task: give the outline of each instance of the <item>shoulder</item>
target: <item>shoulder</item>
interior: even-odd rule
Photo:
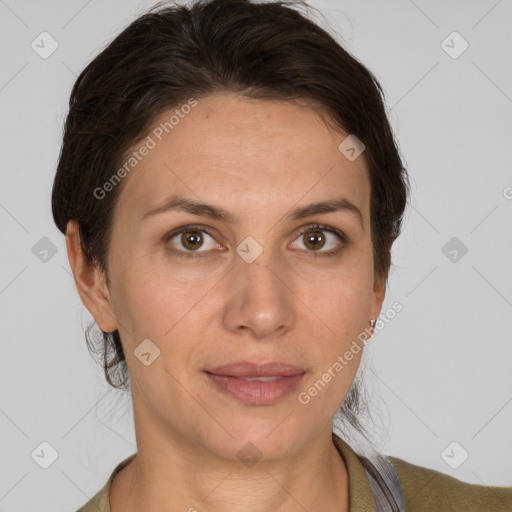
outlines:
[[[450,511],[457,512],[481,512],[485,511],[502,512],[512,512],[512,487],[495,487],[468,483],[438,471],[415,465],[398,458],[390,456],[388,458],[392,463],[398,474],[404,494],[407,512],[446,512]]]

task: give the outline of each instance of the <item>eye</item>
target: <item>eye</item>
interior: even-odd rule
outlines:
[[[193,226],[188,226],[176,231],[171,232],[165,237],[165,241],[169,241],[173,246],[179,248],[176,250],[170,247],[170,251],[181,256],[190,257],[197,256],[193,253],[203,253],[213,249],[217,246],[217,244],[214,239],[203,227]],[[198,250],[202,248],[205,250]]]
[[[321,225],[317,224],[312,226],[308,226],[301,231],[299,236],[296,240],[300,240],[299,247],[302,244],[306,251],[311,252],[313,257],[321,255],[330,256],[339,253],[346,241],[346,237],[341,231]],[[330,250],[320,251],[326,247]],[[295,240],[292,245],[296,246]]]

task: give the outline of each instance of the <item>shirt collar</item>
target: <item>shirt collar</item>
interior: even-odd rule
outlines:
[[[357,455],[348,444],[333,432],[332,434],[333,442],[344,461],[347,468],[349,483],[350,512],[375,512],[375,505],[371,488],[362,465]]]

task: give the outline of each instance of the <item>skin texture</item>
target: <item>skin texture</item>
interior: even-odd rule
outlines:
[[[254,100],[232,94],[218,94],[199,99],[197,106],[122,180],[122,191],[115,209],[108,264],[111,287],[107,288],[103,274],[88,263],[80,249],[76,222],[69,222],[66,236],[69,260],[82,301],[103,331],[119,330],[130,371],[138,456],[117,475],[112,486],[110,499],[112,512],[177,510],[250,511],[349,510],[348,481],[345,465],[331,441],[332,420],[354,381],[362,350],[305,406],[296,399],[299,391],[306,390],[324,374],[380,312],[385,291],[385,281],[374,279],[370,224],[370,184],[364,155],[350,162],[337,148],[348,134],[328,128],[315,109],[301,103]],[[301,388],[270,406],[247,405],[214,388],[204,371],[219,365],[242,360],[264,362],[279,360],[304,368],[306,372]],[[217,220],[176,210],[140,219],[176,191],[190,199],[219,206],[237,216],[237,222]],[[357,205],[363,218],[346,211],[324,213],[298,220],[285,220],[285,215],[293,208],[342,197]],[[164,236],[177,228],[198,224],[211,230],[193,252],[180,235],[166,241]],[[325,242],[308,242],[312,230],[301,235],[301,229],[317,222],[341,231],[349,238],[346,243],[324,229]],[[143,339],[151,339],[161,354],[147,367],[133,353]],[[264,251],[249,264],[235,250],[250,235]],[[251,468],[242,463],[236,455],[250,441],[262,455]],[[171,253],[169,247],[178,251],[203,254],[188,259]],[[338,246],[341,252],[330,257],[321,254]],[[167,112],[155,125],[170,117]]]

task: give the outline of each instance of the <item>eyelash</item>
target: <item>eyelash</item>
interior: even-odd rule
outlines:
[[[320,224],[313,224],[305,227],[297,234],[297,238],[305,233],[316,229],[330,232],[335,235],[340,239],[341,243],[337,248],[325,252],[307,251],[310,253],[310,257],[327,256],[335,256],[341,251],[346,243],[348,243],[348,237],[342,232],[336,229]],[[192,231],[196,231],[205,232],[214,238],[214,236],[206,226],[194,225],[189,225],[174,231],[167,233],[164,237],[164,241],[167,242],[176,236],[185,232]],[[168,250],[173,254],[186,258],[195,258],[205,256],[204,251],[201,253],[196,253],[189,251],[181,251],[168,246]]]

